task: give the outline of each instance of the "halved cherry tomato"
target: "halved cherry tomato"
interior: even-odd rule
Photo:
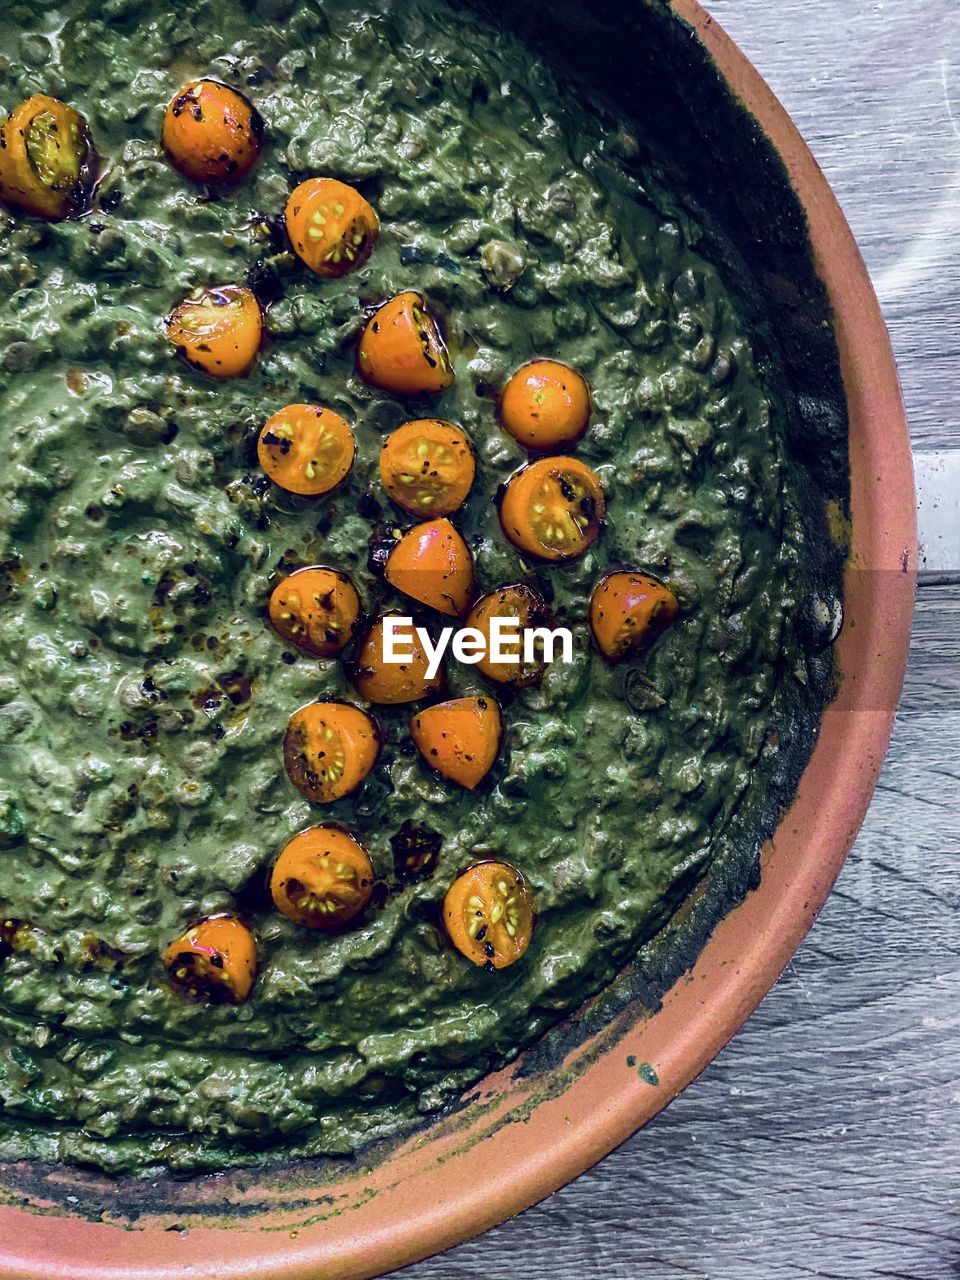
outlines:
[[[361,267],[371,256],[379,236],[379,221],[375,210],[355,188],[333,178],[314,177],[298,185],[290,195],[285,212],[286,229],[295,252],[312,272],[327,278],[339,278]]]
[[[616,664],[630,653],[644,649],[674,622],[679,612],[678,600],[668,587],[646,574],[629,571],[610,572],[598,582],[592,595],[589,608],[589,620],[597,646],[606,659]]]
[[[445,895],[443,906],[444,925],[455,947],[474,964],[492,970],[508,967],[520,959],[530,943],[535,922],[532,895],[521,873],[508,863],[491,860],[474,864],[454,881]]]
[[[329,804],[350,794],[360,786],[372,770],[380,751],[380,736],[376,722],[358,707],[342,702],[316,702],[300,708],[289,720],[283,743],[284,764],[291,782],[306,798],[317,804]]]
[[[469,606],[474,590],[473,558],[465,541],[449,520],[444,518],[417,524],[400,538],[386,560],[384,574],[387,581],[398,590],[416,600],[450,616],[460,617]]]
[[[240,1003],[248,997],[252,989],[257,970],[256,944],[252,933],[240,920],[226,914],[208,918],[193,925],[165,949],[163,960],[171,986],[181,994],[193,999],[215,1002]]]
[[[400,653],[413,655],[411,661],[399,663],[387,662],[385,656],[384,617],[402,615],[389,614],[379,617],[361,642],[351,675],[351,679],[358,693],[367,701],[385,705],[396,705],[420,700],[441,689],[446,681],[442,666],[431,680],[427,674],[429,661],[414,632],[407,638],[407,630],[402,630],[397,637],[395,647]]]
[[[260,114],[243,95],[226,85],[212,79],[200,79],[184,85],[167,106],[160,141],[172,164],[181,174],[197,183],[232,184],[241,181],[253,167],[260,153],[264,130]]]
[[[385,488],[392,500],[405,511],[420,517],[436,517],[448,515],[462,505],[471,489],[475,476],[475,457],[468,439],[457,426],[437,419],[419,419],[403,424],[386,439],[380,457],[380,475]]]
[[[569,366],[555,360],[534,360],[520,367],[507,382],[500,401],[500,416],[503,426],[518,442],[529,450],[551,451],[573,446],[587,431],[590,414],[590,396],[586,381],[578,372]]]
[[[308,653],[325,658],[334,657],[352,640],[360,612],[360,599],[351,581],[344,575],[334,570],[321,567],[308,567],[294,572],[277,585],[272,593],[268,608],[271,622],[281,637]]]
[[[409,723],[411,737],[426,762],[446,779],[472,790],[488,774],[496,759],[502,738],[502,717],[498,704],[489,695],[454,700],[435,705],[415,714]]]
[[[294,922],[308,928],[330,931],[346,925],[365,908],[373,891],[375,875],[369,856],[359,840],[343,828],[326,824],[312,827],[296,835],[282,850],[271,874],[270,891],[277,908]]]
[[[358,353],[359,371],[366,381],[395,395],[423,395],[440,393],[454,382],[455,375],[436,322],[427,309],[423,296],[412,290],[397,295],[381,306],[368,322],[361,337]]]
[[[532,588],[523,583],[501,588],[482,597],[473,607],[464,625],[480,632],[486,640],[485,654],[476,665],[478,671],[492,681],[522,687],[537,684],[543,675],[544,665],[540,659],[528,664],[523,661],[523,634],[528,629],[550,625],[551,617],[543,598]],[[494,618],[517,619],[519,623],[519,640],[516,646],[507,646],[516,650],[517,657],[501,662],[493,661],[490,656],[490,645],[492,626]]]
[[[37,94],[18,105],[0,125],[0,198],[6,204],[54,222],[81,213],[88,207],[95,178],[96,160],[86,120],[71,106],[46,95]]]
[[[352,468],[356,449],[354,437],[346,421],[332,410],[315,405],[295,404],[286,407],[272,416],[262,429],[258,442],[258,458],[265,473],[282,489],[298,495],[315,497],[328,493],[344,480]]]
[[[512,476],[502,492],[499,511],[501,526],[508,539],[524,554],[555,562],[573,559],[585,552],[598,539],[605,513],[605,499],[599,479],[589,467],[578,459],[567,457],[551,457],[528,463]]]
[[[218,379],[225,379],[247,373],[256,360],[262,337],[262,314],[255,295],[246,286],[226,285],[196,289],[174,309],[165,322],[170,340],[190,365]]]

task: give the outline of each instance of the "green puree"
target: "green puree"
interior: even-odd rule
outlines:
[[[5,950],[0,979],[0,1155],[90,1161],[118,1171],[214,1169],[287,1155],[347,1152],[441,1108],[596,991],[669,919],[730,832],[749,836],[808,666],[795,626],[806,573],[780,406],[764,390],[734,297],[695,248],[699,233],[669,194],[629,165],[637,140],[572,100],[527,50],[459,13],[416,0],[368,7],[227,1],[209,9],[126,0],[7,6],[0,21],[3,110],[42,90],[83,111],[108,172],[87,218],[53,226],[0,212],[0,848]],[[405,735],[410,708],[376,709],[388,745],[357,797],[320,810],[304,801],[284,777],[279,746],[289,713],[315,697],[353,697],[341,663],[294,656],[264,621],[270,589],[292,567],[321,562],[351,574],[369,611],[382,601],[409,610],[367,566],[371,539],[407,525],[380,489],[376,462],[385,432],[427,412],[460,423],[478,448],[478,483],[457,522],[473,545],[482,588],[531,580],[577,637],[577,662],[553,667],[540,688],[504,696],[506,742],[490,788],[472,795],[429,775]],[[536,354],[562,358],[586,374],[596,399],[593,426],[577,453],[602,476],[610,515],[601,543],[567,568],[525,565],[500,533],[492,498],[524,454],[495,424],[495,391],[512,368]],[[264,875],[289,836],[324,818],[346,822],[367,843],[381,883],[362,921],[338,937],[303,930],[270,908]],[[250,181],[214,199],[176,174],[157,147],[164,107],[185,81],[205,73],[241,88],[263,113],[268,140]],[[438,401],[403,404],[362,384],[352,362],[365,308],[406,287],[424,291],[448,336],[458,380]],[[252,376],[217,385],[179,362],[163,337],[162,318],[194,285],[241,282],[259,260],[256,277],[278,296],[268,313],[269,342]],[[473,967],[444,940],[438,906],[453,876],[476,858],[493,855],[516,863],[534,888],[540,921],[524,959],[496,975]],[[320,281],[287,254],[272,225],[294,183],[317,173],[355,182],[380,212],[384,235],[369,265],[338,282]],[[310,503],[270,489],[256,465],[255,437],[268,415],[291,401],[319,401],[354,425],[359,453],[350,480],[329,499]],[[257,931],[262,972],[242,1007],[191,1005],[166,986],[159,956],[167,943],[197,918],[238,911]],[[591,650],[584,617],[592,584],[614,562],[659,573],[680,598],[682,618],[647,657],[612,670]],[[396,876],[390,840],[407,820],[443,836],[437,869],[414,885]],[[450,670],[454,694],[483,688],[472,667]]]

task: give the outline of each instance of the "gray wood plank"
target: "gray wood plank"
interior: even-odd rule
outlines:
[[[790,112],[836,191],[858,240],[882,302],[897,356],[914,440],[926,447],[960,446],[960,417],[953,389],[960,346],[960,118],[960,8],[949,0],[777,0],[715,0],[707,6],[759,69]]]
[[[951,581],[960,580],[960,449],[943,450],[914,450],[914,457],[918,506],[919,568],[925,580]]]
[[[889,758],[865,825],[838,885],[813,931],[767,1000],[723,1054],[657,1121],[571,1186],[487,1236],[403,1273],[416,1280],[521,1274],[569,1280],[801,1280],[809,1276],[862,1280],[885,1277],[947,1280],[960,1275],[960,588],[950,581],[921,588],[910,669]],[[710,8],[753,59],[794,116],[842,200],[881,295],[897,352],[915,442],[930,449],[960,447],[957,395],[960,325],[960,8],[944,0],[713,0]]]

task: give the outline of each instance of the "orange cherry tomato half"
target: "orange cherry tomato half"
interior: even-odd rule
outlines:
[[[445,518],[422,523],[405,532],[388,556],[384,569],[385,578],[393,587],[414,599],[450,616],[460,617],[469,607],[474,588],[473,558],[465,541],[449,520]]]
[[[499,512],[501,525],[507,538],[525,555],[556,562],[573,559],[585,552],[598,539],[605,513],[605,499],[599,479],[587,465],[577,459],[568,457],[550,457],[526,464],[509,479],[501,495]]]
[[[306,652],[319,657],[329,658],[339,653],[352,640],[360,612],[360,599],[355,587],[346,576],[334,570],[321,567],[302,568],[286,577],[272,592],[268,608],[271,623],[282,638]]]
[[[258,442],[258,458],[265,473],[282,489],[303,496],[316,497],[330,492],[346,478],[353,465],[356,447],[353,435],[345,420],[332,410],[315,405],[295,404],[281,409],[268,420],[261,432]]]
[[[597,646],[605,658],[615,664],[631,653],[645,649],[676,620],[679,610],[678,601],[668,587],[646,574],[629,571],[616,571],[608,574],[598,582],[592,595],[589,608],[589,621]]]
[[[168,337],[188,364],[218,379],[225,379],[244,374],[254,365],[261,343],[263,326],[260,306],[251,290],[244,286],[227,285],[196,290],[180,303],[166,319]]]
[[[526,950],[532,937],[535,920],[532,895],[522,875],[507,862],[485,861],[473,865],[453,882],[443,900],[443,918],[448,934],[455,947],[474,964],[492,970],[506,968],[519,960]]]
[[[398,396],[436,394],[450,386],[455,380],[455,375],[436,322],[427,309],[423,295],[408,290],[396,296],[381,306],[368,322],[361,337],[358,353],[359,370],[364,379],[373,385]]]
[[[318,825],[299,833],[284,847],[275,864],[270,878],[270,891],[276,907],[293,922],[308,928],[332,931],[349,923],[367,906],[374,887],[375,875],[369,856],[359,840],[343,828],[332,825]]]
[[[355,188],[333,178],[314,177],[298,185],[289,197],[285,213],[286,229],[295,252],[312,272],[327,278],[339,278],[361,267],[371,256],[379,236],[380,226],[376,211]]]
[[[380,457],[380,475],[387,493],[398,506],[411,514],[425,518],[448,515],[463,504],[473,484],[476,467],[473,450],[465,434],[453,424],[436,419],[420,419],[404,423],[386,439]]]
[[[415,714],[409,722],[410,735],[426,763],[446,779],[472,791],[489,772],[497,758],[502,736],[502,717],[498,703],[488,695],[458,699],[438,704]]]
[[[350,794],[360,786],[372,770],[380,751],[380,736],[376,722],[357,706],[339,702],[317,702],[298,709],[289,720],[283,743],[284,764],[291,782],[306,798],[317,804],[329,804]]]
[[[518,687],[525,687],[538,683],[543,676],[544,664],[540,659],[527,664],[523,659],[523,634],[528,629],[550,625],[552,620],[544,600],[534,589],[523,583],[500,588],[484,596],[473,606],[464,625],[481,633],[485,640],[484,656],[475,664],[477,670],[489,680]],[[496,618],[517,619],[519,623],[519,640],[516,646],[516,658],[496,662],[489,656],[493,622]]]
[[[258,112],[243,95],[226,85],[212,79],[201,79],[185,84],[168,105],[162,128],[161,143],[173,166],[184,176],[197,183],[232,184],[240,182],[254,166],[260,153],[264,131],[263,122]]]
[[[0,200],[17,209],[54,222],[81,213],[88,207],[95,177],[96,159],[86,121],[73,107],[47,95],[37,94],[18,105],[0,125]]]
[[[427,675],[429,662],[420,642],[408,628],[401,629],[395,640],[394,649],[409,659],[402,662],[388,662],[385,658],[384,618],[403,615],[387,614],[380,617],[366,634],[361,642],[350,677],[358,693],[369,702],[386,705],[396,705],[420,700],[443,688],[446,675],[442,666],[432,678]]]
[[[591,407],[589,389],[583,377],[571,367],[555,360],[534,360],[520,367],[507,382],[500,401],[500,419],[505,429],[523,446],[533,451],[551,451],[570,447],[582,438],[588,427]]]
[[[193,999],[214,1002],[240,1003],[248,997],[252,989],[257,970],[256,943],[250,930],[240,921],[228,914],[208,918],[193,925],[165,949],[163,961],[171,986],[180,994]]]

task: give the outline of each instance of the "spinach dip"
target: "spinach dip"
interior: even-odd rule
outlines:
[[[749,838],[807,685],[811,659],[797,623],[809,594],[797,475],[786,453],[784,408],[768,386],[735,290],[700,250],[701,230],[666,183],[637,163],[636,134],[583,102],[522,44],[437,0],[163,6],[147,0],[71,0],[6,6],[0,19],[3,116],[38,93],[68,104],[86,121],[95,165],[88,204],[60,219],[0,208],[0,574],[0,1156],[87,1163],[120,1173],[213,1171],[300,1156],[347,1154],[444,1109],[608,983],[711,873],[718,841]],[[475,457],[476,479],[450,521],[473,557],[476,596],[513,584],[530,590],[574,637],[574,658],[512,688],[449,660],[446,688],[417,703],[367,701],[353,646],[329,658],[306,652],[269,623],[271,593],[295,570],[324,565],[356,587],[364,626],[384,611],[412,612],[384,569],[384,553],[416,522],[386,491],[378,464],[386,438],[418,418],[456,424]],[[590,388],[590,426],[566,453],[600,482],[606,509],[595,539],[571,560],[524,555],[501,525],[502,486],[530,457],[501,421],[500,396],[513,371],[538,358],[578,371]],[[374,874],[363,908],[340,929],[304,928],[271,898],[270,871],[292,838],[321,822],[362,843]],[[315,803],[288,777],[283,748],[291,715],[316,701],[357,706],[376,722],[379,754],[361,786],[330,803]],[[467,868],[500,861],[517,870],[536,910],[535,927],[515,965],[471,963],[444,926],[444,896]],[[236,91],[251,105],[243,172],[205,186],[178,168],[160,142],[169,103],[201,77]],[[391,395],[362,374],[357,347],[377,307],[404,294],[419,295],[450,356],[448,385]],[[287,405],[321,405],[356,441],[350,474],[321,497],[289,492],[266,473],[257,452],[264,424]],[[262,342],[250,371],[213,377],[187,362],[169,335],[171,313],[194,289],[249,288],[262,309]],[[380,220],[376,247],[358,235],[356,269],[318,274],[287,236],[283,213],[296,186],[321,176],[345,183]],[[255,982],[242,1000],[190,999],[163,965],[168,947],[199,920],[240,920],[256,943]],[[461,786],[429,767],[410,734],[427,732],[431,704],[466,697],[497,700],[504,730],[495,761],[481,782]],[[618,568],[650,576],[677,608],[663,633],[614,664],[599,653],[588,619],[596,584]],[[54,123],[27,156],[34,169],[65,162]],[[417,620],[434,630],[452,620],[425,606]]]

